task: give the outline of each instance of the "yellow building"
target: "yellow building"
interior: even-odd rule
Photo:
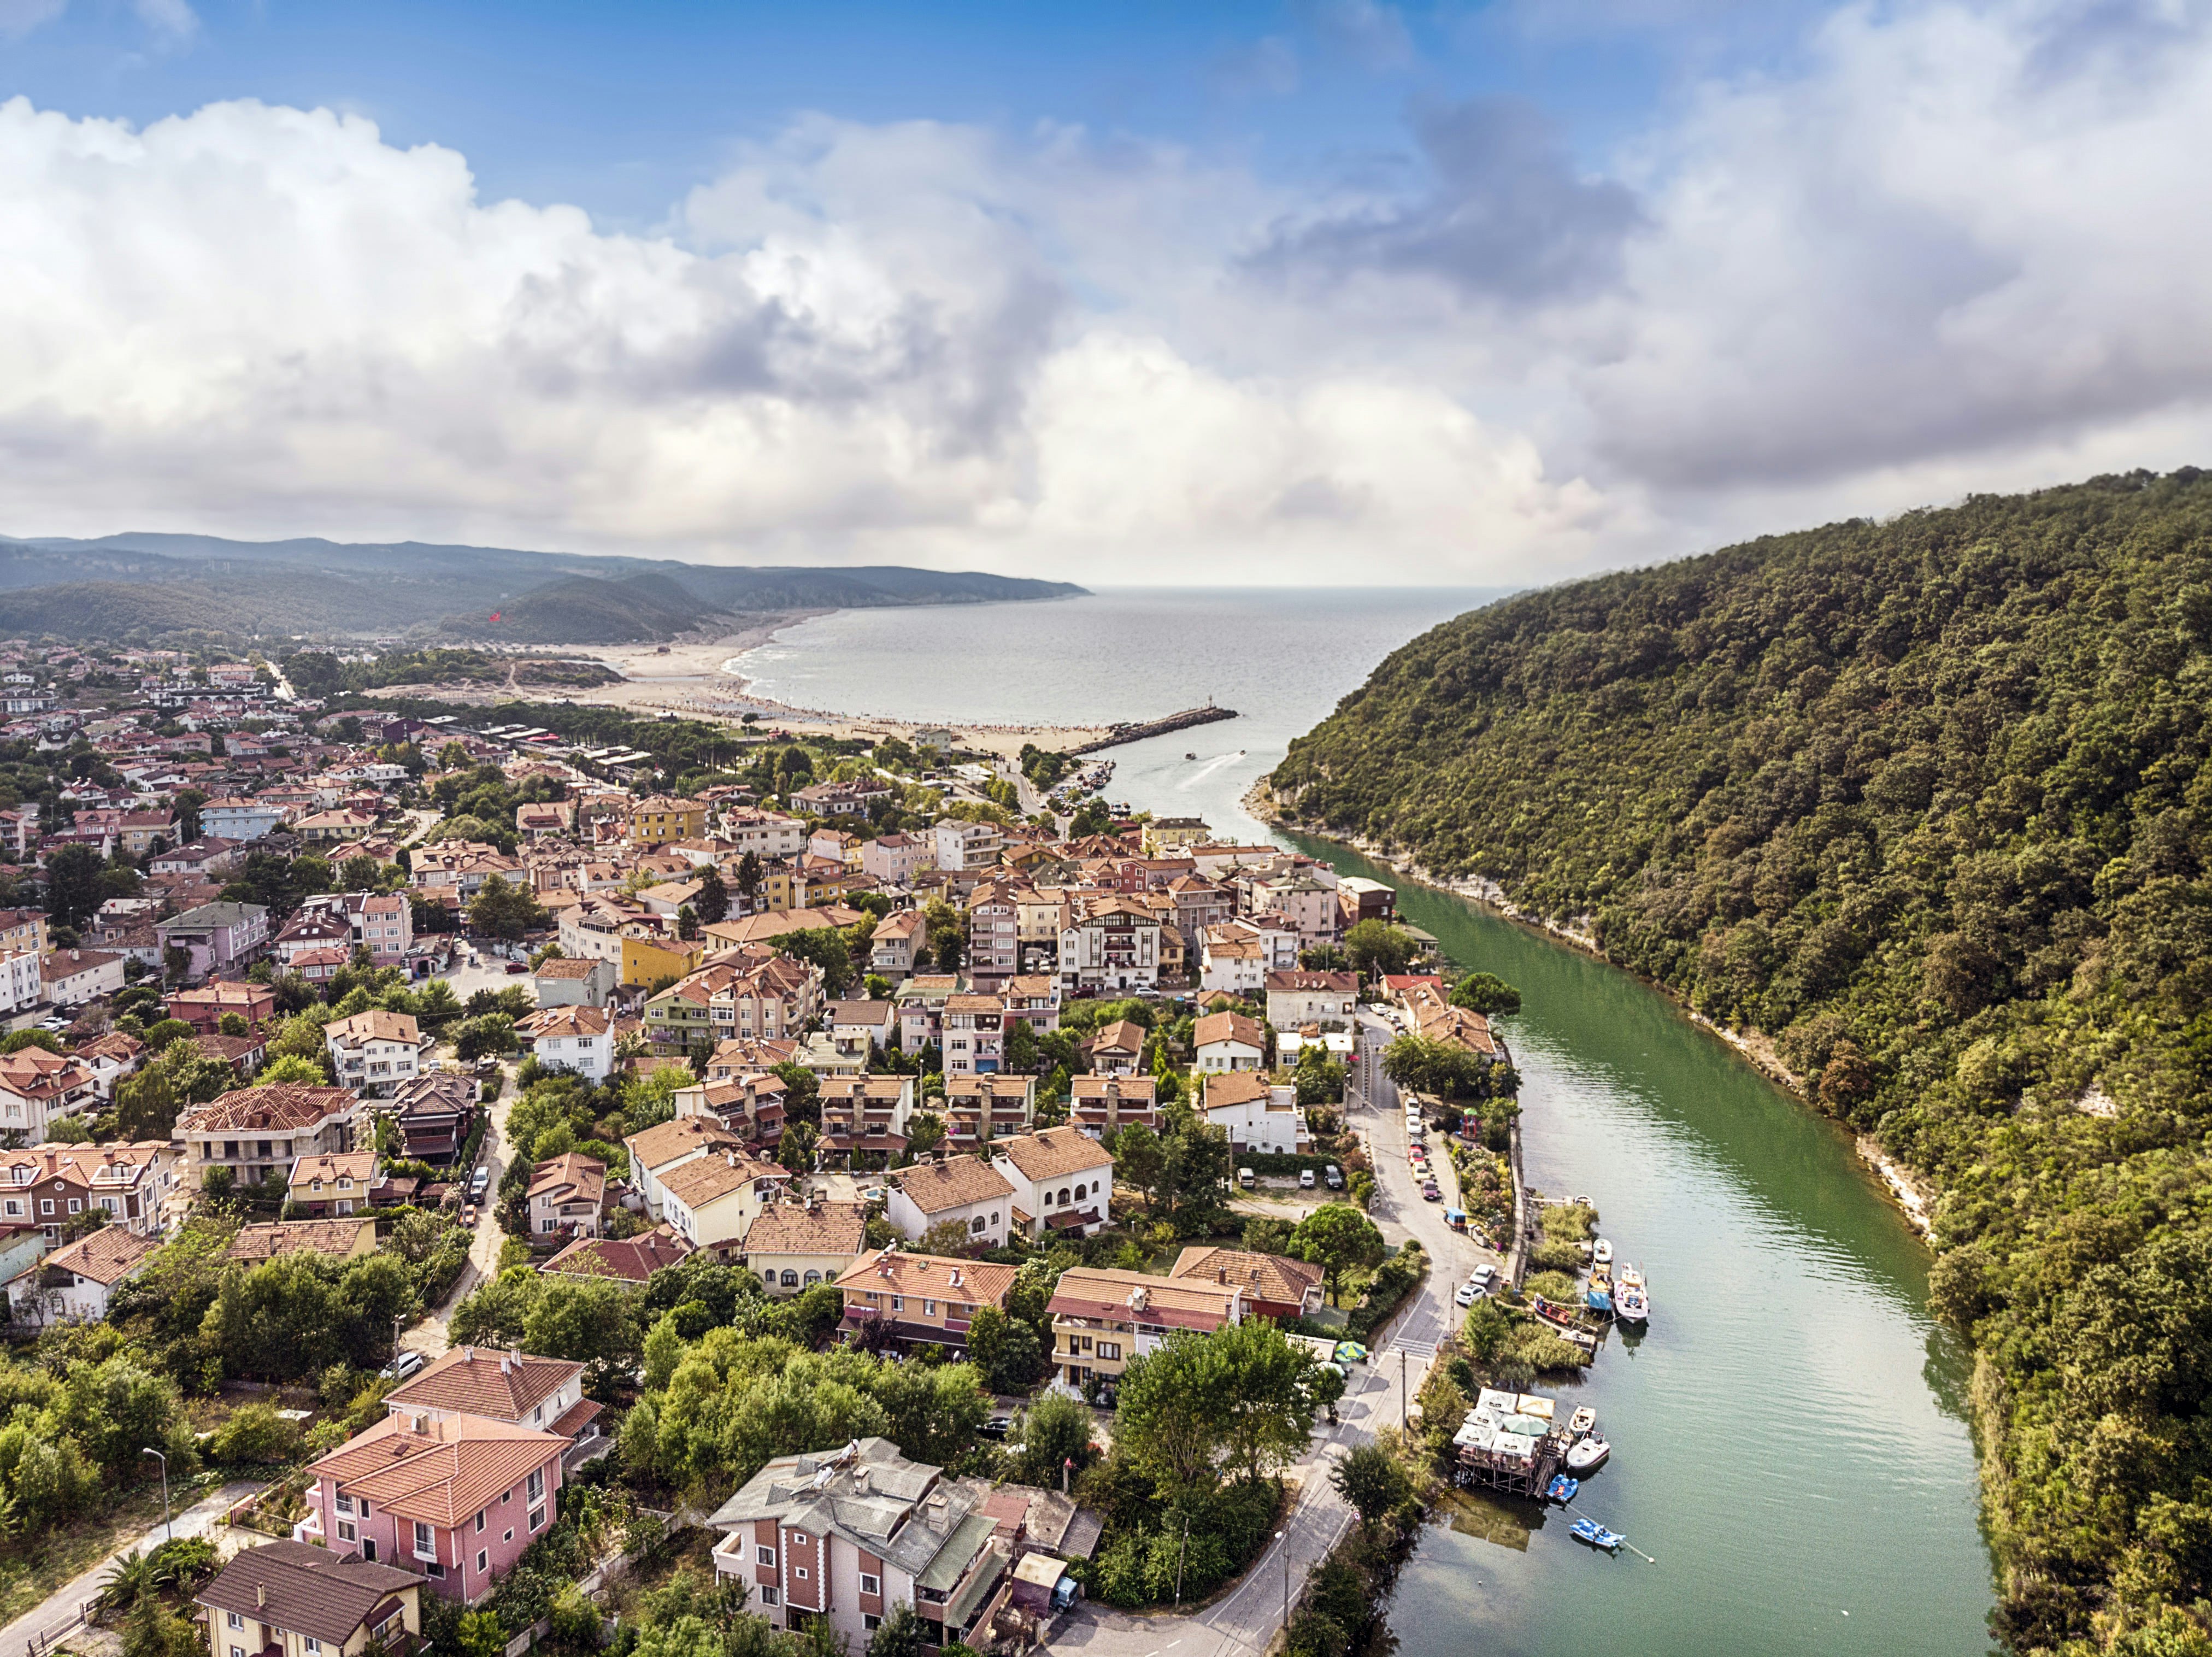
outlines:
[[[656,795],[636,802],[630,813],[629,838],[634,845],[657,845],[704,837],[710,809],[702,801]]]
[[[624,987],[643,987],[669,978],[680,978],[696,967],[702,947],[696,942],[625,935],[622,940],[621,982]]]

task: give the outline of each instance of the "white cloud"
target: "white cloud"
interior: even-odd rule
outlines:
[[[126,527],[454,539],[780,561],[895,560],[1136,579],[1547,580],[1589,565],[1690,550],[1733,534],[2130,466],[2204,460],[2212,393],[2212,218],[2197,158],[2212,149],[2212,47],[2199,9],[1999,2],[1834,15],[1791,76],[1711,83],[1607,166],[1497,106],[1424,108],[1401,186],[1306,190],[1176,147],[1049,127],[1017,135],[952,125],[800,120],[676,205],[661,235],[610,235],[574,208],[479,200],[464,157],[433,145],[402,150],[359,119],[234,102],[137,129],[5,103],[0,119],[0,532],[97,533]]]
[[[19,39],[62,15],[67,7],[68,0],[0,0],[0,42]]]

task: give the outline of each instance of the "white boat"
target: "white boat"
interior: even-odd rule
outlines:
[[[1640,1325],[1648,1323],[1650,1307],[1650,1300],[1643,1276],[1632,1264],[1624,1262],[1615,1275],[1615,1286],[1613,1293],[1614,1313],[1617,1321]]]
[[[1565,1465],[1569,1471],[1579,1477],[1589,1473],[1601,1466],[1609,1456],[1609,1442],[1593,1436],[1585,1438],[1572,1445],[1566,1453]]]
[[[1596,1420],[1594,1410],[1587,1405],[1577,1409],[1571,1416],[1568,1424],[1568,1432],[1573,1440],[1579,1441],[1587,1436],[1595,1428]]]
[[[1601,1265],[1609,1264],[1613,1258],[1613,1251],[1610,1241],[1601,1237],[1597,1239],[1593,1250],[1592,1257],[1595,1263]]]

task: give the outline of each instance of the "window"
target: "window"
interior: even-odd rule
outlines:
[[[764,1545],[757,1545],[757,1563],[763,1567],[773,1569],[776,1563],[776,1550],[773,1548]]]
[[[924,1316],[935,1317],[937,1310],[937,1303],[933,1300],[925,1299],[924,1307]]]
[[[360,1517],[365,1520],[372,1516],[370,1504],[368,1499],[364,1498],[360,1501]]]
[[[891,1298],[891,1309],[895,1312],[902,1310],[903,1303],[903,1296],[894,1295]]]
[[[541,1500],[544,1492],[544,1473],[543,1468],[532,1471],[526,1482],[527,1499],[533,1503]]]
[[[446,1569],[442,1563],[433,1560],[425,1562],[425,1569],[428,1575],[434,1579],[442,1579],[446,1574]]]
[[[1097,1345],[1096,1353],[1098,1358],[1110,1360],[1118,1359],[1122,1355],[1119,1343],[1101,1342]]]
[[[545,1510],[541,1508],[531,1509],[528,1517],[529,1529],[533,1532],[544,1526],[545,1520]]]
[[[303,1651],[312,1657],[319,1657],[321,1651],[321,1645],[319,1640],[313,1636],[302,1635],[301,1639]]]
[[[357,1527],[352,1520],[339,1520],[337,1524],[337,1532],[339,1539],[350,1542],[357,1539]]]
[[[514,1533],[512,1527],[508,1527],[503,1532],[502,1539],[503,1544],[513,1543]]]
[[[354,1498],[345,1494],[338,1494],[336,1497],[336,1507],[337,1514],[351,1515],[355,1510]]]
[[[781,1274],[781,1285],[785,1288],[795,1288],[799,1286],[799,1275],[796,1269],[784,1269]]]
[[[803,1581],[810,1580],[810,1575],[808,1568],[802,1566],[793,1567],[793,1574],[797,1579]]]
[[[481,1575],[488,1570],[488,1554],[484,1550],[478,1550],[476,1557],[476,1569]]]
[[[52,1215],[55,1212],[55,1203],[52,1198],[41,1198],[40,1206],[41,1215]]]
[[[779,1590],[775,1585],[760,1585],[757,1591],[761,1605],[770,1606],[779,1604]],[[234,1657],[242,1657],[242,1654],[234,1651]]]
[[[227,1612],[227,1624],[230,1629],[242,1630],[244,1626],[244,1620],[241,1615],[235,1611]]]
[[[873,1630],[880,1627],[882,1619],[879,1616],[872,1614],[863,1614],[864,1630]]]
[[[474,1523],[475,1532],[480,1534],[485,1531],[487,1521],[487,1513],[481,1510],[476,1516]]]
[[[20,1199],[10,1198],[5,1202],[5,1213],[9,1217],[21,1217],[24,1211],[22,1203]]]
[[[876,1595],[881,1593],[880,1579],[878,1575],[864,1572],[860,1575],[860,1592],[865,1594]]]
[[[986,1228],[987,1221],[985,1216],[978,1215],[974,1218],[971,1223],[971,1233],[981,1233]]]
[[[413,1522],[414,1554],[420,1559],[434,1560],[436,1556],[434,1533],[431,1526],[425,1521],[416,1520]]]

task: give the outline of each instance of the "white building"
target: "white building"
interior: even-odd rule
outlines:
[[[544,1007],[516,1021],[516,1032],[521,1045],[547,1069],[574,1072],[596,1083],[603,1081],[614,1068],[612,1018],[607,1009],[586,1005]]]
[[[426,1044],[413,1015],[374,1008],[335,1021],[325,1027],[326,1045],[341,1084],[372,1093],[384,1093],[419,1074],[422,1051]]]
[[[1014,1186],[999,1172],[974,1155],[961,1155],[916,1165],[890,1175],[884,1217],[908,1241],[918,1243],[933,1227],[957,1222],[968,1232],[973,1246],[988,1248],[1005,1246],[1013,1221]]]
[[[1003,844],[1003,835],[996,825],[986,822],[963,822],[948,819],[935,824],[933,832],[935,865],[939,869],[952,872],[970,872],[996,866]]]
[[[1101,1144],[1073,1125],[994,1141],[988,1148],[993,1167],[1012,1188],[1018,1222],[1024,1224],[1032,1241],[1051,1230],[1089,1236],[1106,1224],[1112,1188],[1113,1157]]]
[[[1202,1115],[1208,1123],[1227,1132],[1234,1154],[1295,1154],[1310,1151],[1310,1142],[1292,1085],[1273,1083],[1255,1071],[1237,1071],[1207,1075]]]
[[[116,1225],[100,1228],[54,1252],[12,1281],[8,1287],[17,1319],[30,1322],[103,1320],[112,1293],[125,1280],[142,1270],[159,1246],[155,1240]]]

